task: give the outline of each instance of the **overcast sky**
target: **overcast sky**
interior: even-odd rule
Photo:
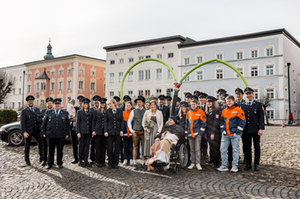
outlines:
[[[103,46],[118,44],[179,34],[197,40],[201,40],[256,32],[281,28],[285,28],[300,42],[300,0],[205,0],[147,0],[84,0],[45,0],[10,0],[6,1],[0,0],[0,67],[20,64],[43,59],[50,37],[52,46],[53,55],[57,57],[72,54],[79,54],[104,59],[106,55]]]

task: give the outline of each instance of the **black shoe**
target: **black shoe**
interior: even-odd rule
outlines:
[[[96,166],[100,168],[103,166],[102,164],[98,163],[96,163]]]
[[[43,161],[41,164],[41,166],[45,166],[46,165],[46,161]]]
[[[85,161],[85,165],[88,167],[92,167],[92,165],[87,161]]]
[[[259,165],[255,164],[254,171],[259,171]]]
[[[106,165],[106,163],[103,163],[102,166],[105,167]]]
[[[220,166],[218,165],[213,164],[210,166],[214,169],[218,168]]]
[[[90,163],[91,164],[95,164],[95,161],[92,160]]]
[[[108,166],[108,169],[112,169],[113,167],[112,166]]]
[[[26,161],[26,165],[28,166],[32,166],[31,165],[30,161]]]
[[[245,158],[242,163],[243,164],[247,164],[247,162]]]
[[[244,169],[245,170],[250,170],[252,168],[250,164],[247,164]]]
[[[74,164],[77,164],[78,162],[78,160],[74,160],[74,161],[70,163]]]
[[[46,169],[51,169],[52,167],[52,166],[48,164],[46,167]]]
[[[62,164],[59,164],[58,167],[60,169],[64,168]]]
[[[118,169],[118,165],[115,165],[114,168],[117,169]]]
[[[82,161],[80,161],[79,164],[79,166],[84,167],[86,166],[84,162]]]

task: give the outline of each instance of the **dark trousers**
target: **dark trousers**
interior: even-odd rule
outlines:
[[[203,134],[201,141],[201,153],[203,157],[206,157],[207,156],[207,152],[208,144],[207,146],[208,141],[207,140],[204,136]]]
[[[133,143],[131,135],[130,137],[124,136],[123,138],[124,154],[124,160],[125,158],[128,162],[129,164],[131,158],[132,160],[133,158]]]
[[[106,145],[106,139],[104,135],[97,135],[93,138],[95,138],[96,157],[95,161],[97,162],[95,163],[101,164],[105,164]]]
[[[77,134],[75,130],[71,130],[71,141],[73,150],[73,154],[75,161],[78,161],[78,139]]]
[[[90,159],[93,161],[97,160],[96,159],[96,152],[95,141],[95,137],[94,137],[92,138],[91,139],[91,144],[90,155]]]
[[[108,165],[111,166],[117,166],[119,162],[119,155],[120,151],[121,139],[120,135],[108,135],[110,136],[106,137],[106,142],[108,158]]]
[[[245,136],[246,135],[242,134],[242,142],[243,146],[242,146],[244,157],[245,160],[246,158],[246,149]]]
[[[121,137],[120,150],[120,154],[121,162],[125,161],[124,160],[124,152],[125,154],[124,149],[124,145]]]
[[[207,139],[208,143],[209,141],[210,149],[210,159],[214,165],[219,165],[220,159],[221,158],[220,153],[221,136],[221,134],[220,133],[216,133],[214,136],[214,140],[211,140],[211,139],[210,135]]]
[[[79,161],[85,160],[83,161],[88,161],[89,149],[91,137],[91,134],[81,134],[81,137],[79,139],[79,158],[78,156]]]
[[[65,139],[64,137],[62,138],[48,138],[49,154],[47,164],[51,166],[55,163],[54,162],[55,146],[57,149],[57,165],[61,165],[63,164],[62,160],[63,156],[63,148],[65,143]]]
[[[30,149],[31,141],[32,137],[34,137],[38,144],[39,154],[40,158],[39,161],[42,162],[43,160],[43,148],[41,138],[39,132],[32,134],[27,138],[25,138],[25,161],[30,161],[29,159]]]
[[[247,164],[250,164],[251,166],[252,160],[252,140],[253,138],[254,148],[254,152],[255,156],[254,161],[255,164],[259,165],[260,159],[260,135],[259,137],[258,133],[244,133],[245,138],[245,142],[246,146],[245,145],[246,153],[246,158]]]
[[[48,151],[48,147],[47,138],[43,137],[43,134],[41,134],[41,138],[43,150],[43,161],[46,162],[47,162]]]

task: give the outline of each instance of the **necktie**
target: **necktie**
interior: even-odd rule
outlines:
[[[56,118],[58,116],[58,112],[59,111],[55,110]]]
[[[31,108],[31,110],[34,114],[34,108]]]

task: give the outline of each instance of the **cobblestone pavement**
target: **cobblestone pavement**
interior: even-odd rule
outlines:
[[[168,170],[167,175],[141,170],[135,171],[129,166],[120,166],[118,170],[105,168],[99,168],[95,166],[92,168],[82,168],[77,165],[69,164],[72,160],[71,144],[66,144],[64,152],[64,169],[53,168],[49,171],[39,165],[37,151],[37,146],[32,146],[31,151],[31,160],[32,166],[26,167],[24,162],[23,153],[24,147],[12,147],[3,142],[0,142],[0,198],[300,198],[300,166],[299,162],[300,156],[300,127],[288,127],[284,128],[276,127],[268,127],[261,140],[262,152],[261,171],[257,172],[251,171],[242,171],[244,165],[239,165],[239,173],[233,174],[228,172],[224,173],[217,172],[208,165],[203,164],[203,171],[181,169],[176,174]]]

